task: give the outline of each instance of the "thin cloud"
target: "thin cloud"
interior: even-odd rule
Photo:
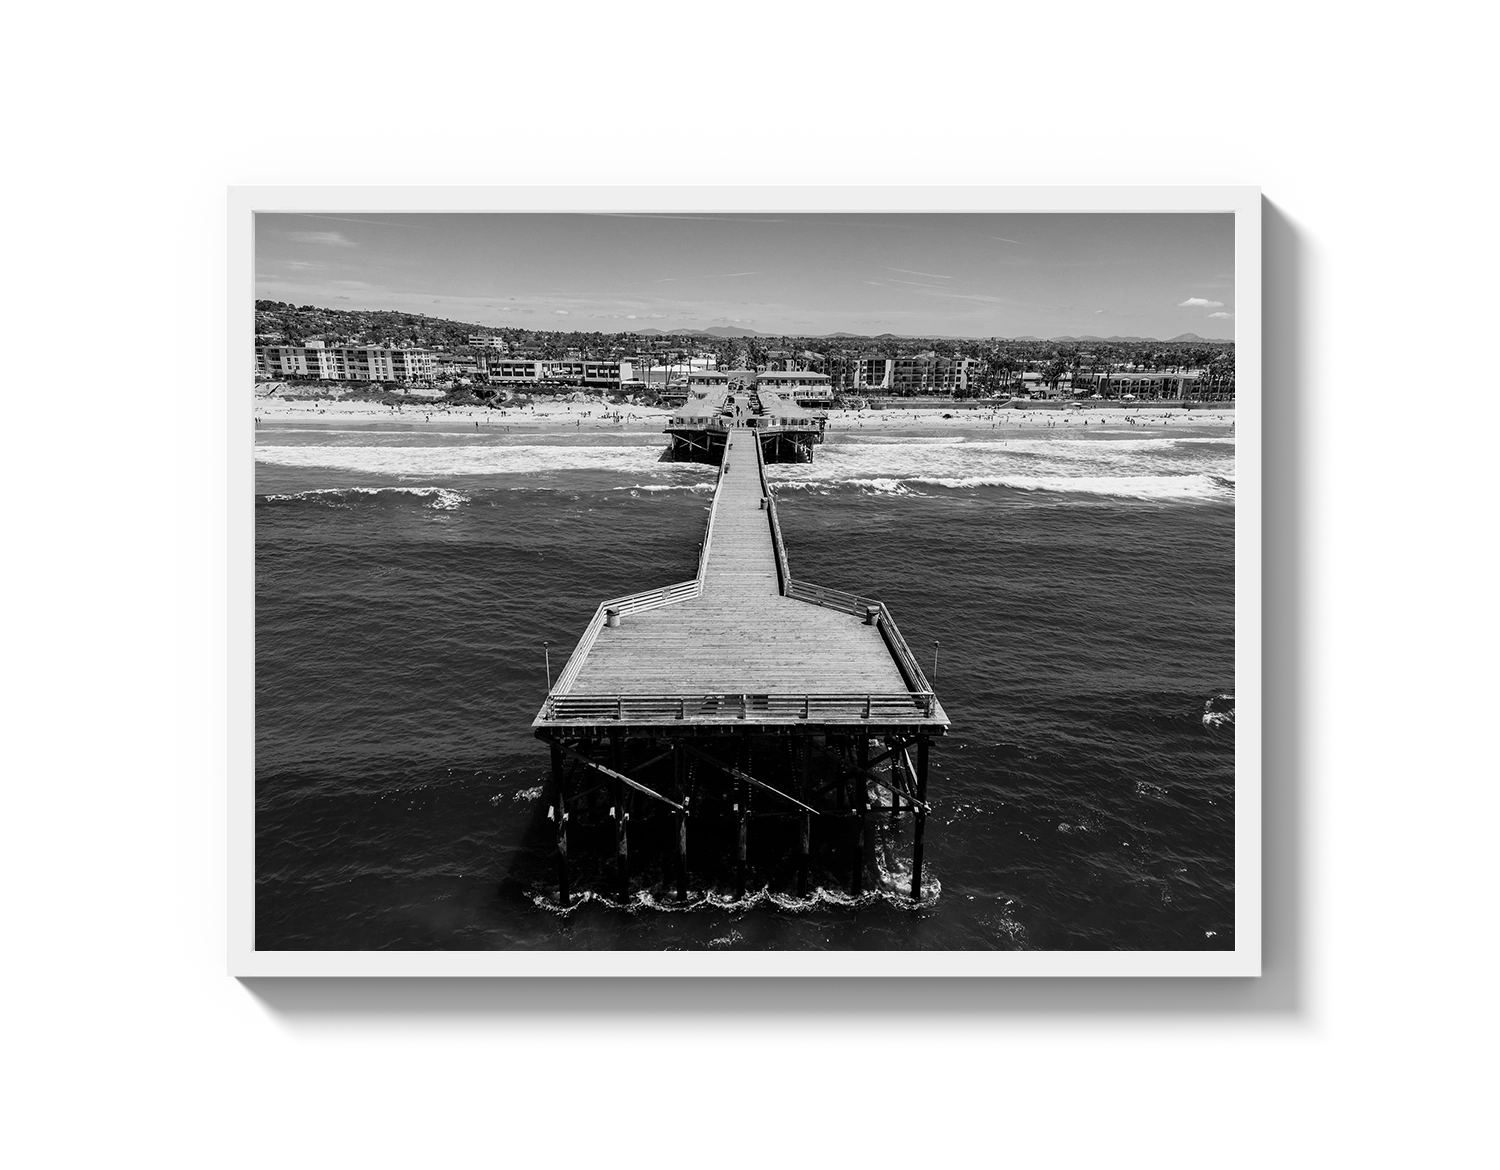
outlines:
[[[1209,319],[1230,319],[1234,317],[1234,313],[1221,311],[1219,312],[1214,312],[1207,315]]]
[[[1023,242],[1003,237],[989,236],[985,238],[1013,244],[1019,245]]]
[[[557,309],[552,312],[556,315],[570,315],[568,310]]]
[[[1178,304],[1178,307],[1191,307],[1222,308],[1225,303],[1198,297],[1191,297]]]
[[[688,214],[678,215],[655,213],[585,213],[589,214],[598,214],[611,217],[653,219],[701,221],[735,222],[778,223],[786,222],[779,218],[762,218],[745,215],[722,216],[708,215],[694,215]]]
[[[696,276],[686,276],[656,279],[653,283],[660,283],[693,280],[716,279],[757,275],[759,271],[747,271],[724,274],[711,274]]]
[[[938,279],[949,280],[953,278],[951,276],[930,273],[912,270],[907,270],[889,266],[879,265],[889,271],[899,272],[909,275],[915,275]]]
[[[395,223],[383,220],[366,218],[357,218],[309,213],[296,213],[298,218],[310,218],[322,220],[409,229],[430,231],[439,229],[433,226],[408,223]]]
[[[1107,311],[1103,309],[1098,309],[1093,311],[1096,315],[1105,313]]]
[[[1008,306],[1014,303],[1011,299],[980,294],[963,294],[952,292],[942,289],[932,289],[930,287],[920,290],[921,295],[926,295],[940,297],[947,299],[965,301],[988,305],[997,305]]]
[[[358,245],[338,231],[295,231],[287,233],[288,238],[299,243],[317,245],[352,248]]]

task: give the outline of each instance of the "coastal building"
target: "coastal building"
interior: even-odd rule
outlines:
[[[391,347],[329,347],[320,342],[311,341],[301,346],[257,346],[256,375],[262,378],[307,378],[348,381],[424,381],[435,377],[437,370],[437,356],[429,350]]]
[[[542,385],[549,384],[619,389],[622,385],[635,382],[635,369],[630,360],[598,361],[593,360],[492,358],[487,362],[490,383]]]
[[[836,362],[835,376],[840,386],[855,390],[881,391],[898,395],[931,394],[964,394],[977,386],[977,361],[969,358],[945,358],[925,354],[915,356],[893,357],[862,356],[842,359]]]
[[[830,377],[825,374],[803,371],[781,371],[767,370],[757,375],[757,386],[783,395],[803,405],[826,405],[831,402],[834,394]]]
[[[675,359],[670,357],[642,355],[636,359],[636,376],[646,383],[666,387],[696,373],[711,371],[717,368],[717,358],[711,354],[699,354]]]
[[[673,408],[683,406],[688,400],[704,400],[716,395],[728,387],[730,379],[729,371],[710,370],[690,373],[686,381],[668,385],[662,392],[661,399],[664,405]]]
[[[475,380],[481,380],[487,377],[487,362],[485,358],[465,355],[443,354],[436,357],[436,372],[441,376],[468,378]]]
[[[1232,376],[1213,376],[1203,371],[1183,371],[1161,372],[1127,371],[1107,373],[1074,374],[1072,389],[1074,395],[1099,396],[1104,399],[1223,401],[1234,399],[1234,380]]]

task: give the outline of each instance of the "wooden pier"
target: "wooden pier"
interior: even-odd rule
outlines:
[[[587,824],[597,840],[602,818],[610,824],[616,858],[612,892],[630,897],[630,815],[670,817],[678,898],[687,898],[690,825],[714,833],[734,855],[735,896],[744,896],[751,867],[787,869],[784,858],[753,857],[750,820],[781,819],[794,831],[778,835],[794,849],[797,893],[806,896],[811,852],[833,856],[856,896],[866,888],[872,803],[912,820],[911,898],[920,899],[930,742],[948,731],[947,716],[886,606],[877,600],[793,579],[765,471],[766,448],[778,442],[784,419],[803,432],[807,424],[782,401],[754,397],[721,424],[719,475],[695,579],[601,603],[533,723],[537,736],[552,745],[550,811],[557,833],[559,897],[570,902],[569,839]]]

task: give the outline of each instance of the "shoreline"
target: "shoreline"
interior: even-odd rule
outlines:
[[[673,410],[646,406],[612,406],[598,402],[537,404],[529,407],[456,406],[431,404],[390,407],[368,402],[261,399],[254,402],[254,427],[272,430],[289,424],[333,427],[376,423],[418,431],[450,429],[459,424],[464,430],[549,431],[570,427],[576,430],[624,433],[661,433]],[[1235,427],[1234,406],[1104,406],[1095,404],[1071,409],[1048,406],[1026,409],[998,403],[982,407],[920,406],[874,410],[829,410],[827,430],[831,433],[918,427],[940,430],[1085,428],[1090,426],[1201,427]]]

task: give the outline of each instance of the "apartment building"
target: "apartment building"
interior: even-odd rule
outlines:
[[[527,383],[532,384],[553,383],[608,388],[617,388],[623,383],[634,379],[634,367],[630,361],[606,361],[555,359],[547,360],[492,358],[488,361],[489,379],[492,383]]]
[[[826,404],[832,400],[834,393],[829,375],[805,371],[789,371],[767,370],[759,373],[756,378],[756,386],[783,394],[801,404]]]
[[[967,358],[942,358],[927,354],[922,355],[888,358],[867,356],[840,359],[834,372],[841,386],[854,390],[882,391],[892,394],[950,394],[967,392],[976,384],[978,361]]]
[[[324,380],[405,382],[430,380],[437,372],[436,356],[428,350],[387,347],[330,347],[317,342],[310,342],[302,346],[257,346],[256,375],[263,378],[301,377]]]

